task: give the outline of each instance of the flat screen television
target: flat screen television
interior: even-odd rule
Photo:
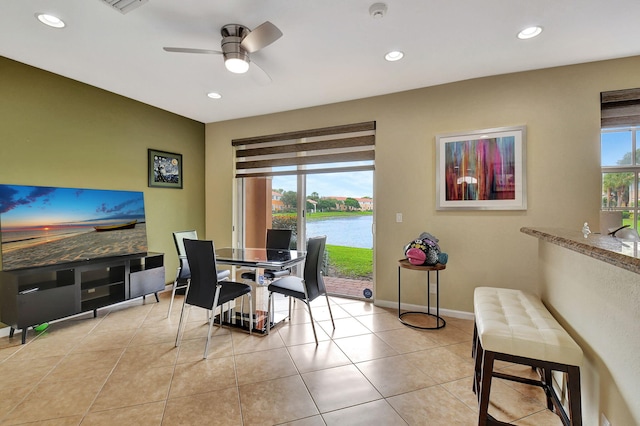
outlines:
[[[5,271],[115,256],[144,253],[148,250],[146,232],[144,197],[142,192],[130,191],[11,185],[1,184],[0,189],[0,223],[2,267]]]

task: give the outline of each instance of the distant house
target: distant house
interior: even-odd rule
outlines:
[[[373,198],[358,198],[354,197],[332,196],[327,196],[321,198],[326,199],[334,199],[342,202],[335,205],[337,210],[345,211],[350,209],[343,202],[348,198],[353,198],[357,200],[360,205],[360,211],[373,211]]]
[[[284,205],[281,199],[282,199],[282,194],[278,192],[274,191],[272,191],[272,211],[279,211],[283,210],[284,206]]]

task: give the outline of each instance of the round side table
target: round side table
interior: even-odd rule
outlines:
[[[404,324],[411,327],[421,329],[439,329],[445,327],[446,323],[444,319],[439,316],[439,272],[445,269],[447,265],[441,264],[437,264],[432,266],[420,265],[414,265],[409,262],[408,259],[402,259],[398,261],[398,319]],[[411,311],[401,312],[401,269],[406,269],[427,272],[427,312]],[[419,326],[410,323],[404,320],[403,317],[410,314],[417,315],[424,315],[434,317],[436,320],[436,326],[432,327]],[[430,273],[435,270],[436,276],[436,314],[431,313],[430,296]]]

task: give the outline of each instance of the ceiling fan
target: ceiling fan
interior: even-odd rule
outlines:
[[[208,54],[221,54],[224,58],[225,67],[231,72],[240,74],[249,71],[250,58],[249,54],[264,48],[279,39],[283,34],[275,25],[267,21],[252,30],[245,26],[237,24],[230,24],[224,25],[221,29],[222,40],[221,43],[221,51],[204,49],[185,48],[175,47],[162,47],[167,52]],[[253,64],[266,79],[269,83],[272,79],[259,67],[254,62]]]

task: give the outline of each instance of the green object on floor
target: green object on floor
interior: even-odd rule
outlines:
[[[34,330],[38,332],[43,331],[48,328],[49,324],[47,323],[43,323],[33,327]]]

